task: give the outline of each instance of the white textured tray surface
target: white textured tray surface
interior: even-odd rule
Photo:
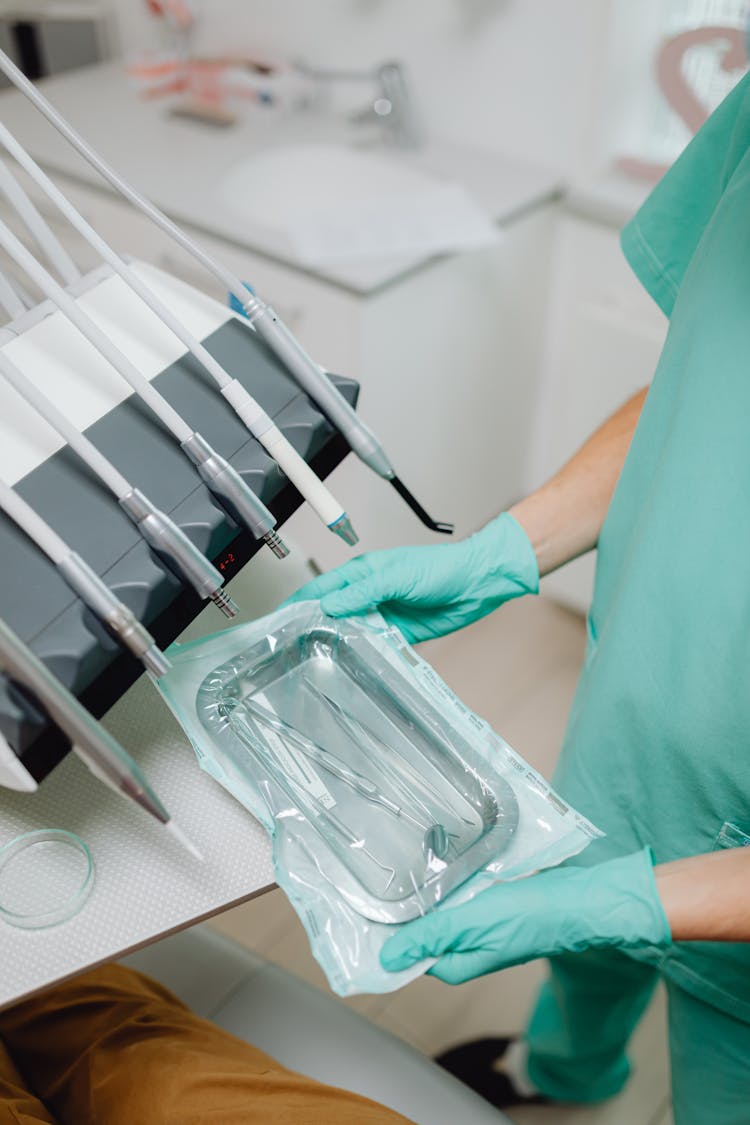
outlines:
[[[274,886],[270,842],[260,825],[229,795],[199,769],[193,751],[153,686],[143,677],[116,703],[105,723],[139,763],[167,808],[202,852],[206,862],[198,863],[146,814],[99,783],[71,754],[34,794],[16,794],[0,788],[0,845],[27,830],[55,826],[77,833],[92,848],[97,878],[91,895],[76,918],[42,931],[20,930],[0,921],[0,1006],[91,966],[114,958]]]

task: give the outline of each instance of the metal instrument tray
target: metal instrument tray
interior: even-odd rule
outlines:
[[[214,741],[264,797],[274,818],[283,817],[286,832],[302,831],[310,851],[310,830],[318,836],[314,846],[329,856],[321,868],[358,913],[376,921],[398,923],[420,915],[500,854],[509,844],[518,825],[519,807],[511,786],[496,775],[488,782],[481,757],[429,699],[409,681],[407,664],[399,676],[374,646],[353,645],[335,628],[318,627],[302,635],[267,638],[228,661],[202,680],[195,704],[201,722]]]

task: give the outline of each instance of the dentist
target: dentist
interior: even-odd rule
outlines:
[[[355,560],[305,586],[295,598],[322,598],[322,609],[336,617],[378,608],[414,643],[458,629],[520,595],[537,593],[539,577],[595,546],[599,558],[586,657],[554,781],[557,791],[607,833],[561,868],[489,889],[464,906],[442,910],[401,928],[382,950],[383,965],[396,971],[426,957],[439,958],[431,973],[453,984],[535,958],[549,957],[549,974],[523,1037],[488,1039],[455,1048],[440,1061],[500,1107],[525,1101],[594,1102],[616,1095],[628,1079],[627,1043],[661,978],[667,989],[675,1125],[749,1125],[750,1112],[750,76],[725,99],[622,233],[622,247],[637,276],[670,321],[669,332],[651,388],[624,405],[550,482],[463,543],[375,552]]]

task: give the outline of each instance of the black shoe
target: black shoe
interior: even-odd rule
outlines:
[[[450,1049],[435,1057],[434,1061],[480,1095],[497,1108],[506,1108],[517,1105],[547,1104],[549,1099],[540,1094],[524,1095],[517,1091],[510,1077],[500,1070],[496,1070],[494,1064],[504,1056],[508,1048],[515,1040],[509,1037],[489,1037],[469,1041]]]

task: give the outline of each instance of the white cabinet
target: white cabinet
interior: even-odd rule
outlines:
[[[606,418],[653,376],[666,332],[667,321],[632,273],[621,251],[618,229],[562,212],[556,233],[548,326],[539,406],[528,480],[529,488],[536,487],[553,474]],[[543,592],[585,612],[591,600],[595,559],[593,553],[566,566],[543,581]]]

